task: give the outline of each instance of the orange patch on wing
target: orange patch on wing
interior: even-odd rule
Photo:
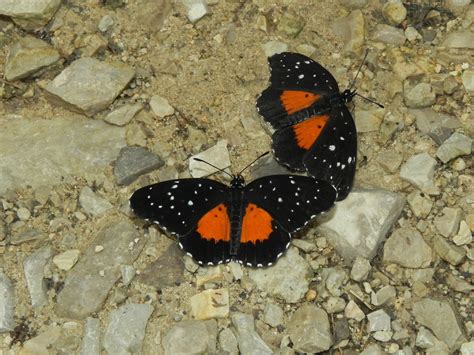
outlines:
[[[255,244],[259,241],[264,241],[268,239],[273,230],[272,225],[272,218],[269,213],[255,205],[256,204],[249,203],[245,211],[242,223],[241,238],[241,243],[245,243],[250,242]]]
[[[329,115],[317,115],[319,116],[314,116],[293,126],[293,131],[294,131],[298,146],[303,149],[308,150],[312,146],[319,136],[327,122]]]
[[[197,231],[203,239],[205,239],[209,241],[214,240],[215,243],[222,241],[226,242],[230,241],[230,222],[226,207],[222,203],[205,214],[198,222]]]
[[[310,92],[302,91],[298,91],[284,90],[280,96],[281,103],[288,114],[292,114],[301,110],[309,107],[319,100],[320,95],[314,94]]]

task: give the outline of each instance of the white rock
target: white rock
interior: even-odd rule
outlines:
[[[76,263],[78,260],[80,253],[81,252],[77,249],[72,249],[64,252],[53,257],[53,263],[60,269],[66,271],[70,270]]]
[[[474,94],[474,70],[467,70],[463,72],[462,77],[462,81],[465,88],[469,93]]]
[[[105,199],[96,194],[90,187],[86,186],[81,190],[79,197],[79,202],[81,206],[87,213],[97,216],[102,214],[109,210],[114,206]]]
[[[403,4],[400,0],[388,0],[382,8],[382,12],[384,17],[388,22],[391,25],[397,26],[405,20],[407,13],[407,11]]]
[[[359,282],[365,280],[370,272],[371,268],[370,261],[365,258],[358,256],[354,261],[351,271],[350,277],[355,281]]]
[[[82,339],[80,352],[79,355],[100,355],[101,351],[100,336],[100,322],[98,318],[88,317],[85,324],[84,329],[84,334]]]
[[[444,163],[446,163],[451,160],[459,156],[471,154],[472,148],[472,139],[466,135],[456,132],[455,132],[439,147],[436,154],[439,159]]]
[[[14,289],[10,280],[3,272],[0,267],[0,325],[0,333],[12,331],[15,327],[14,315],[15,311],[14,309],[15,305]]]
[[[187,14],[188,20],[193,24],[197,22],[209,12],[206,2],[207,1],[201,0],[184,0],[184,4],[186,5],[188,11]]]
[[[431,157],[428,153],[421,153],[411,157],[401,166],[400,177],[429,194],[436,194],[439,190],[434,184],[434,177],[435,169],[437,164],[435,159]]]
[[[465,221],[461,221],[459,226],[459,230],[455,236],[453,238],[453,242],[457,245],[467,245],[471,243],[473,238],[472,239],[472,234],[469,227]]]
[[[106,32],[114,25],[114,21],[113,17],[109,15],[106,15],[102,17],[98,25],[98,29],[102,32]]]
[[[212,289],[206,290],[195,295],[190,298],[191,313],[194,318],[198,320],[202,320],[214,318],[226,318],[229,314],[229,293],[227,288],[220,289]]]
[[[470,341],[472,342],[467,342],[462,344],[460,349],[461,355],[473,355],[474,353],[474,341]]]
[[[386,331],[390,331],[391,329],[391,322],[390,317],[384,310],[380,309],[379,310],[372,312],[367,315],[368,321],[368,332]]]
[[[189,168],[191,176],[195,178],[199,178],[215,173],[216,169],[207,164],[197,161],[193,158],[198,158],[204,160],[209,163],[212,164],[220,169],[224,169],[230,167],[231,163],[226,140],[220,140],[214,146],[210,148],[205,151],[195,155],[189,159]]]
[[[153,113],[158,117],[164,117],[169,116],[174,114],[174,109],[169,103],[167,99],[157,95],[153,95],[155,96],[152,96],[149,102],[150,107]]]
[[[365,318],[365,314],[364,313],[360,308],[354,301],[350,300],[347,304],[345,308],[344,313],[345,317],[350,319],[354,319],[359,322],[363,320]]]
[[[288,51],[288,45],[285,43],[277,41],[269,41],[262,45],[262,47],[266,56],[269,57],[274,56],[272,55],[276,54]]]

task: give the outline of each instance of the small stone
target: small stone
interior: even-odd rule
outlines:
[[[473,285],[467,281],[459,277],[449,274],[447,278],[446,277],[446,282],[450,288],[457,292],[460,292],[468,294],[474,290],[474,285]]]
[[[220,169],[224,169],[231,166],[229,154],[227,147],[227,140],[220,140],[212,147],[203,152],[200,153],[193,156],[189,159],[189,170],[192,177],[197,178],[204,177],[216,172],[216,169],[212,167],[207,164],[200,162],[193,158],[198,158],[203,160],[215,166]]]
[[[229,294],[227,288],[223,288],[221,289],[209,289],[195,295],[190,298],[191,311],[192,315],[195,319],[202,320],[213,318],[226,318],[229,314]]]
[[[428,107],[434,104],[436,100],[436,94],[432,87],[429,83],[420,83],[412,87],[406,87],[404,90],[404,100],[407,107],[414,108],[421,108]]]
[[[108,354],[142,353],[142,344],[145,336],[145,332],[148,320],[154,309],[152,305],[146,304],[135,304],[131,303],[123,306],[111,312],[106,330],[104,336],[103,345]]]
[[[36,336],[24,342],[19,354],[23,355],[36,354],[50,354],[54,344],[60,339],[61,335],[61,328],[57,326],[52,327],[48,328],[43,332]]]
[[[405,7],[401,1],[397,0],[390,0],[386,2],[382,8],[382,13],[384,17],[390,25],[396,26],[402,23],[405,19],[407,15],[407,11]]]
[[[136,275],[136,270],[132,267],[134,266],[126,265],[121,265],[120,269],[121,273],[122,281],[124,285],[124,286],[128,286]]]
[[[5,66],[5,76],[7,80],[12,81],[26,78],[37,72],[41,69],[49,66],[57,62],[60,58],[58,51],[45,42],[33,37],[27,36],[15,43],[10,50],[7,59]]]
[[[114,173],[118,185],[129,185],[140,176],[160,168],[164,165],[164,161],[158,156],[141,147],[125,147],[120,150],[119,156],[115,162]]]
[[[434,184],[434,176],[435,170],[437,163],[435,159],[431,157],[428,153],[421,153],[410,157],[401,167],[400,176],[402,179],[407,181],[416,187],[428,193],[434,193],[438,191]]]
[[[391,331],[377,331],[371,334],[373,338],[381,342],[387,342],[391,340],[392,338],[393,332]]]
[[[395,230],[387,240],[384,246],[384,252],[383,259],[385,264],[393,263],[410,268],[421,268],[428,267],[432,260],[432,251],[429,245],[424,240],[420,233],[414,229],[405,227]]]
[[[377,161],[387,173],[393,173],[397,172],[402,162],[403,158],[402,154],[396,152],[391,150],[384,150],[386,151],[382,151],[378,154],[376,159]]]
[[[368,331],[370,332],[385,331],[390,331],[391,329],[391,321],[390,316],[383,310],[382,309],[372,312],[367,315],[368,321]]]
[[[126,104],[111,112],[104,117],[104,121],[111,124],[118,126],[123,126],[129,123],[138,112],[141,111],[143,107],[141,103],[136,103],[134,104]]]
[[[405,34],[403,30],[398,28],[383,24],[377,24],[372,34],[372,40],[378,42],[382,42],[387,44],[398,45],[403,45],[406,40]]]
[[[429,330],[424,327],[420,327],[420,328],[417,334],[415,342],[415,345],[421,348],[426,349],[430,348],[434,346],[437,340],[434,336]]]
[[[285,43],[277,41],[269,41],[262,45],[262,47],[266,57],[270,57],[276,54],[277,54],[288,51],[288,45]]]
[[[173,115],[175,111],[174,109],[169,103],[167,99],[157,95],[155,95],[150,98],[149,104],[151,109],[155,116],[160,117],[164,117],[168,116]]]
[[[0,15],[3,15],[11,17],[15,23],[27,30],[34,30],[47,24],[51,19],[61,4],[61,0],[44,0],[40,1],[22,0],[12,0],[10,1],[0,1]]]
[[[460,351],[461,355],[473,355],[474,353],[474,341],[470,341],[470,342],[463,343],[460,348]]]
[[[304,353],[316,353],[328,350],[334,342],[331,331],[328,315],[323,309],[319,308],[312,304],[305,303],[299,308],[295,312],[292,316],[288,324],[288,333],[293,344],[293,347],[296,351]]]
[[[112,204],[91,190],[93,189],[87,186],[81,190],[79,197],[79,202],[82,208],[88,213],[94,216],[98,216],[104,213],[113,208]]]
[[[231,262],[227,264],[233,276],[234,280],[241,280],[244,274],[242,268],[240,264],[236,262]]]
[[[302,239],[293,239],[292,242],[293,246],[297,247],[300,250],[306,253],[310,253],[312,251],[316,249],[316,248],[315,244],[309,241]]]
[[[362,355],[386,355],[386,352],[382,350],[382,348],[377,344],[370,344],[365,348],[366,349],[359,354]],[[398,353],[397,355],[399,355]]]
[[[455,77],[450,75],[443,81],[443,90],[446,94],[450,95],[454,93],[459,86],[458,82]]]
[[[357,130],[357,132],[362,133],[366,133],[371,132],[378,131],[382,122],[384,113],[384,109],[376,109],[374,110],[356,110],[354,114],[354,118]]]
[[[353,10],[349,15],[335,19],[332,23],[331,26],[332,31],[338,36],[342,38],[344,42],[343,50],[346,52],[353,52],[357,53],[361,51],[362,47],[364,46],[365,36],[365,22],[363,14],[360,10]]]
[[[306,23],[305,19],[301,16],[290,10],[286,10],[283,14],[279,21],[277,25],[277,30],[289,36],[294,38],[298,36],[303,29]]]
[[[422,36],[414,27],[408,26],[405,30],[405,36],[409,42],[413,43],[414,42],[422,40],[423,37]]]
[[[463,155],[467,155],[471,154],[472,146],[472,139],[461,133],[455,132],[439,147],[436,154],[439,159],[444,163],[446,163],[451,160],[455,158]]]
[[[445,207],[442,211],[443,215],[435,218],[434,223],[439,233],[444,236],[448,238],[452,236],[458,231],[460,222],[462,217],[462,212],[461,208],[457,208]]]
[[[209,12],[206,1],[202,0],[183,0],[184,3],[187,8],[187,16],[189,21],[193,24],[197,22]]]
[[[233,354],[238,354],[238,343],[236,338],[233,332],[228,328],[223,329],[219,334],[219,343],[222,350],[232,355]]]
[[[135,75],[134,70],[124,64],[118,63],[106,63],[93,58],[84,57],[75,61],[65,69],[48,84],[45,89],[47,98],[53,103],[84,114],[91,116],[99,112],[108,107],[125,88]]]
[[[412,211],[416,217],[420,217],[424,218],[428,216],[432,208],[433,204],[429,198],[424,194],[417,190],[413,190],[407,197],[407,201]]]
[[[462,75],[462,79],[463,85],[466,91],[471,94],[474,94],[474,70],[465,70]]]
[[[318,287],[318,291],[320,292],[320,295],[327,296],[327,294],[338,297],[343,295],[343,286],[348,280],[348,276],[346,270],[342,268],[337,266],[337,267],[323,269],[321,273],[321,281],[322,281]]]
[[[101,353],[100,334],[100,322],[98,318],[87,317],[84,329],[84,334],[82,339],[81,348],[79,355],[100,355]]]
[[[467,245],[471,243],[473,239],[472,234],[469,228],[469,227],[465,221],[461,221],[459,226],[459,230],[455,236],[453,238],[453,242],[457,245]]]
[[[234,313],[231,318],[236,331],[240,354],[245,355],[259,354],[260,355],[269,355],[273,353],[271,349],[268,347],[255,330],[254,318],[250,315],[239,313]]]
[[[365,318],[365,314],[364,313],[360,308],[354,301],[350,300],[347,304],[345,309],[344,312],[345,317],[350,319],[354,319],[359,322],[363,320]]]
[[[328,314],[332,314],[341,312],[345,309],[346,303],[343,298],[337,297],[329,297],[323,304],[324,309],[326,310]]]
[[[12,284],[10,280],[4,273],[0,267],[0,295],[2,295],[0,298],[0,334],[2,333],[9,332],[14,330],[16,325],[14,320],[15,310],[15,298],[14,289]]]
[[[108,15],[104,15],[99,22],[98,27],[99,30],[104,33],[108,31],[114,24],[114,20],[112,16]]]
[[[433,246],[435,251],[442,259],[446,261],[452,265],[459,265],[464,259],[466,252],[463,248],[452,244],[439,235],[435,235],[433,242]]]
[[[454,32],[449,34],[445,39],[442,44],[442,46],[450,48],[461,48],[474,49],[474,32],[468,31],[461,31],[459,32]]]
[[[18,218],[22,221],[26,221],[27,220],[31,217],[31,213],[30,212],[27,208],[23,207],[22,207],[17,210],[17,214]]]
[[[60,269],[66,271],[70,270],[76,263],[78,260],[80,252],[78,249],[72,249],[64,252],[53,257],[53,263]]]
[[[372,294],[372,304],[376,306],[380,306],[390,302],[394,300],[396,296],[396,288],[390,285],[388,285],[383,287],[379,290],[376,293]]]
[[[202,146],[206,144],[207,144],[207,140],[208,138],[206,134],[202,131],[193,127],[194,126],[188,125],[187,127],[188,133],[188,137],[187,142],[192,146],[193,150],[197,152],[197,151],[201,150]]]
[[[354,260],[350,276],[353,280],[358,282],[362,281],[366,279],[371,269],[370,261],[365,258],[359,256]]]
[[[283,324],[283,311],[278,305],[271,303],[267,303],[264,310],[263,317],[263,321],[269,325],[273,327],[276,327],[282,324]]]
[[[186,354],[191,352],[196,354],[215,353],[216,349],[217,335],[217,324],[215,320],[202,321],[192,320],[185,321],[182,321],[174,325],[164,337],[162,343],[165,355]]]
[[[27,257],[24,261],[23,266],[27,285],[31,300],[32,308],[39,308],[48,305],[49,301],[47,292],[47,288],[44,279],[44,268],[52,256],[53,252],[51,246],[45,246]]]
[[[104,249],[105,248],[101,245],[96,245],[94,248],[94,252],[97,253],[102,252]]]

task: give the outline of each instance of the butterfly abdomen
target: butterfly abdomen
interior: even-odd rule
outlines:
[[[231,256],[237,256],[240,244],[240,239],[242,228],[242,221],[244,213],[243,206],[243,188],[232,188],[230,206],[230,212],[229,210],[231,228],[230,229],[230,243],[229,247]]]

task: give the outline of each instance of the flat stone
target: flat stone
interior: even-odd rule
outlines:
[[[379,246],[385,238],[388,232],[399,217],[405,204],[404,196],[384,190],[353,190],[346,199],[337,203],[333,209],[332,213],[317,219],[321,224],[316,228],[335,248],[338,253],[344,258],[346,263],[351,263],[358,255],[370,260],[375,256]]]
[[[262,48],[266,57],[270,57],[276,54],[288,51],[288,45],[285,43],[277,41],[271,41],[264,43],[262,46]]]
[[[437,163],[435,159],[431,157],[428,153],[421,153],[412,156],[401,166],[400,177],[428,194],[434,194],[438,192],[438,188],[434,184],[434,175]]]
[[[290,320],[287,327],[288,333],[293,344],[293,347],[296,351],[304,353],[316,353],[328,350],[332,345],[334,341],[331,331],[328,315],[323,309],[319,308],[312,304],[305,303],[295,311]]]
[[[345,308],[344,313],[345,317],[349,319],[354,319],[359,322],[363,320],[365,318],[365,314],[364,313],[360,308],[354,301],[350,300],[347,304]]]
[[[405,19],[407,15],[407,10],[401,1],[397,0],[388,0],[382,8],[382,13],[386,21],[391,25],[396,26],[402,23]]]
[[[54,344],[60,339],[62,331],[60,327],[56,326],[53,326],[48,328],[44,331],[38,335],[24,342],[22,347],[19,352],[20,355],[40,354],[43,355],[50,354]]]
[[[226,318],[229,314],[229,293],[227,288],[220,289],[209,289],[190,297],[191,313],[194,318],[198,320],[202,320],[214,318]]]
[[[356,126],[357,132],[362,133],[366,133],[371,132],[378,131],[382,122],[384,114],[384,109],[376,109],[374,110],[356,110],[354,114],[354,118]]]
[[[420,233],[417,230],[407,227],[396,229],[385,243],[384,248],[383,260],[385,264],[393,263],[410,268],[424,268],[429,266],[432,260],[433,253],[431,248],[424,240]]]
[[[391,329],[391,321],[390,317],[384,310],[380,309],[378,310],[367,314],[368,322],[367,328],[369,332],[386,331],[390,331]]]
[[[236,313],[231,316],[232,323],[235,328],[240,352],[240,354],[245,355],[268,355],[273,354],[273,351],[268,347],[255,330],[255,325],[253,316],[241,313]]]
[[[433,241],[433,246],[435,251],[442,259],[446,261],[452,265],[459,265],[464,259],[466,252],[463,248],[452,244],[441,236],[435,234]]]
[[[405,43],[406,39],[404,31],[398,28],[383,24],[377,24],[372,34],[372,40],[378,42],[382,42],[387,44],[396,45],[402,45]]]
[[[471,243],[473,239],[471,231],[468,225],[465,221],[461,221],[459,225],[459,229],[457,233],[453,238],[453,242],[457,245],[467,245]]]
[[[409,42],[413,43],[417,41],[421,41],[423,37],[422,36],[414,27],[410,26],[408,26],[405,30],[405,36]]]
[[[0,293],[3,297],[0,297],[0,333],[8,332],[13,331],[16,325],[14,318],[15,312],[15,298],[14,289],[12,284],[10,280],[4,273],[0,268]]]
[[[284,11],[279,20],[277,26],[277,31],[281,32],[290,37],[294,38],[298,36],[301,31],[302,31],[306,24],[305,17],[301,16],[295,12],[290,10],[286,10],[288,11]]]
[[[79,354],[82,355],[101,355],[100,330],[100,322],[98,318],[87,317],[84,328],[84,332],[81,344],[81,348]]]
[[[45,42],[33,37],[28,36],[21,39],[12,46],[8,55],[5,67],[5,76],[7,80],[12,81],[26,78],[44,68],[56,63],[60,58],[58,51]]]
[[[276,327],[282,324],[283,324],[283,318],[284,314],[282,309],[278,305],[271,303],[267,303],[264,310],[263,315],[263,321],[267,324],[273,327]]]
[[[372,294],[372,304],[376,306],[380,306],[390,302],[394,300],[396,296],[396,288],[390,285],[386,285],[379,290],[375,293]]]
[[[332,297],[327,298],[323,303],[323,307],[326,311],[329,314],[333,314],[341,312],[345,309],[346,303],[343,298],[330,296]]]
[[[424,327],[420,327],[416,337],[415,344],[416,346],[421,348],[426,349],[430,348],[434,346],[437,340],[433,334],[427,329]]]
[[[73,183],[74,176],[97,177],[103,177],[103,171],[117,156],[121,147],[125,146],[125,132],[123,128],[113,127],[103,122],[83,119],[58,118],[45,120],[41,119],[28,120],[20,118],[10,119],[4,116],[0,116],[0,150],[2,154],[0,161],[0,194],[4,194],[7,189],[16,189],[31,186],[35,189],[40,187],[51,186],[64,183]]]
[[[118,185],[129,185],[140,176],[160,168],[164,166],[164,161],[158,156],[144,148],[140,147],[125,147],[120,150],[120,154],[115,163],[114,170],[114,174]]]
[[[453,236],[458,231],[460,222],[462,217],[462,209],[460,208],[445,207],[442,211],[442,215],[435,218],[434,223],[439,233],[447,238]]]
[[[143,247],[144,243],[139,237],[140,235],[133,224],[119,216],[102,221],[102,226],[98,231],[94,240],[85,251],[76,266],[67,274],[62,291],[58,294],[55,312],[60,317],[82,319],[99,310],[112,287],[121,276],[120,265],[129,265],[137,258]],[[95,251],[97,246],[102,246],[103,250],[99,253]]]
[[[365,22],[363,14],[360,10],[351,11],[349,15],[335,19],[331,25],[331,29],[335,34],[343,39],[344,43],[343,51],[348,52],[360,52],[364,45],[365,37]]]
[[[231,355],[237,355],[238,353],[238,343],[236,338],[234,334],[231,329],[227,328],[224,328],[219,334],[219,343],[222,350],[225,351]]]
[[[386,355],[387,353],[377,344],[370,344],[359,354],[362,355]],[[409,355],[411,354],[406,354]]]
[[[454,32],[449,34],[445,39],[442,44],[442,46],[450,48],[461,48],[474,49],[474,32],[468,31],[460,31],[458,32]]]
[[[242,267],[238,262],[233,262],[235,261],[228,263],[227,265],[229,268],[231,273],[232,273],[234,280],[241,280],[244,275]]]
[[[474,341],[470,341],[462,344],[460,349],[461,355],[470,355],[474,354]]]
[[[406,87],[404,90],[404,101],[406,106],[410,108],[423,108],[428,107],[434,104],[436,99],[436,94],[432,87],[429,83],[420,83],[412,87]]]
[[[23,265],[27,285],[30,296],[31,302],[33,308],[39,308],[48,305],[49,302],[46,284],[44,278],[44,268],[49,261],[53,254],[52,246],[45,246],[31,254],[24,260]]]
[[[135,75],[134,70],[127,66],[121,63],[110,63],[102,62],[96,59],[85,57],[75,61],[65,69],[46,86],[46,96],[52,103],[89,116],[92,116],[108,107],[125,88]]]
[[[209,13],[208,7],[206,1],[202,0],[183,0],[183,2],[187,8],[187,17],[190,22],[194,24],[207,14]]]
[[[27,208],[23,207],[19,207],[17,211],[17,217],[18,217],[20,221],[24,221],[28,220],[31,216],[31,215],[30,211]]]
[[[150,98],[149,104],[151,109],[155,116],[160,117],[164,117],[169,116],[174,114],[174,109],[169,103],[167,99],[157,95],[155,95]]]
[[[461,127],[460,121],[453,116],[447,114],[442,112],[437,112],[430,108],[425,108],[423,109],[409,109],[409,113],[414,115],[416,120],[416,126],[420,133],[424,134],[428,134],[434,129],[441,127],[453,130]]]
[[[0,3],[0,15],[10,16],[16,24],[28,30],[36,29],[47,24],[53,16],[61,4],[61,0],[38,0],[34,1],[28,0],[2,0]]]
[[[48,235],[45,233],[36,229],[31,228],[31,229],[27,227],[27,228],[20,230],[16,235],[16,233],[11,236],[10,243],[13,245],[20,245],[20,244],[34,241],[45,240],[48,238]]]
[[[111,312],[109,319],[107,328],[104,335],[103,345],[108,354],[126,355],[136,353],[141,353],[147,322],[153,311],[154,307],[148,304],[127,304]]]
[[[231,164],[226,140],[220,140],[212,147],[200,153],[193,156],[189,159],[189,170],[192,177],[197,178],[203,177],[211,174],[216,172],[216,169],[212,167],[207,164],[197,161],[193,158],[198,158],[204,160],[220,169],[229,168]]]
[[[402,154],[399,153],[395,151],[390,150],[387,150],[379,152],[376,158],[377,161],[387,173],[393,173],[397,172],[402,162],[403,158]]]
[[[79,197],[79,202],[82,208],[88,213],[94,216],[98,216],[104,213],[113,208],[112,204],[105,199],[99,196],[97,193],[93,192],[91,188],[86,185],[81,191]]]
[[[165,355],[186,354],[193,353],[197,354],[210,353],[214,353],[216,350],[217,334],[217,322],[214,320],[201,321],[195,320],[180,321],[172,327],[163,339],[162,345],[163,345]]]
[[[184,281],[184,263],[182,258],[183,253],[179,248],[176,243],[172,243],[164,253],[155,261],[146,267],[144,271],[143,270],[138,278],[138,281],[151,286],[159,290],[165,287],[170,287],[178,285]]]
[[[412,307],[412,313],[417,322],[432,330],[437,338],[445,342],[451,351],[458,349],[462,343],[466,341],[463,330],[457,317],[455,309],[449,302],[436,300],[428,298],[424,298],[419,301],[414,303]]]
[[[81,252],[77,249],[71,249],[57,255],[53,257],[53,263],[60,269],[66,271],[70,270],[76,263],[78,260],[80,253]]]
[[[472,148],[472,139],[465,135],[457,132],[454,132],[438,149],[436,155],[443,163],[447,163],[451,160],[460,156],[467,155],[471,154]]]
[[[318,290],[321,297],[327,297],[328,295],[338,297],[342,296],[343,292],[343,288],[344,284],[348,282],[348,275],[345,269],[338,266],[332,267],[324,268],[321,272],[321,282],[318,286]]]
[[[104,33],[108,31],[114,24],[114,18],[110,15],[106,15],[102,17],[98,24],[98,29],[102,32]]]
[[[293,248],[289,248],[287,252],[272,266],[262,269],[249,269],[249,277],[256,283],[257,287],[267,292],[272,295],[283,298],[287,303],[295,303],[302,299],[308,290],[309,283],[312,276],[312,271],[310,266],[306,260],[299,255],[297,250]]]
[[[357,256],[354,261],[353,264],[350,275],[351,279],[357,282],[358,282],[362,281],[366,279],[371,269],[370,261],[360,256]]]
[[[451,274],[448,274],[446,281],[447,285],[452,289],[457,292],[460,292],[468,294],[473,291],[474,291],[474,285],[462,278]]]
[[[108,114],[104,117],[104,121],[111,124],[118,126],[123,126],[127,124],[132,120],[135,115],[143,109],[143,105],[140,103],[136,103],[134,104],[126,104],[116,109]]]
[[[474,94],[474,70],[465,70],[462,75],[462,79],[463,85],[466,91],[471,94]]]
[[[424,218],[428,216],[432,208],[433,204],[431,200],[424,194],[417,190],[413,190],[407,197],[407,201],[412,211],[416,217],[420,217]]]

